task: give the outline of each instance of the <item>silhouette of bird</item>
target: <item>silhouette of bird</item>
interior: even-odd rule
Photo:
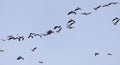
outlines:
[[[10,35],[8,35],[8,39],[6,40],[11,40],[11,39],[15,40],[16,38],[14,36]]]
[[[62,27],[60,26],[55,26],[54,29],[54,31],[55,29],[58,34],[62,29]]]
[[[30,50],[34,52],[37,48],[38,47],[34,47],[34,48]]]
[[[113,3],[109,3],[102,6],[103,7],[107,7],[111,5]]]
[[[117,23],[118,23],[120,19],[118,19],[118,21],[117,19],[115,23],[112,24],[117,25]]]
[[[19,56],[18,55],[17,60],[23,60],[25,59],[21,56]]]
[[[100,5],[98,6],[92,9],[97,10],[102,6]]]
[[[119,19],[120,18],[116,17],[112,20],[112,22]]]
[[[109,53],[107,55],[111,56],[113,54]]]
[[[96,56],[100,54],[96,52],[95,55]]]
[[[74,11],[83,10],[79,7],[77,7]]]
[[[118,25],[117,24],[120,19],[117,17],[115,17],[112,21],[114,25]],[[115,22],[114,23],[114,21],[115,21]]]
[[[68,25],[66,28],[73,29],[74,27]]]
[[[45,63],[43,61],[39,61],[39,63]]]
[[[0,52],[4,52],[4,50],[0,50]]]
[[[87,12],[89,13],[83,12],[82,15],[86,15],[86,16],[91,14],[93,12]]]
[[[74,22],[75,24],[75,20],[71,19],[66,23],[69,23]]]
[[[50,30],[48,30],[47,33],[49,35],[52,33],[54,33],[54,31]]]
[[[28,39],[31,38],[33,38],[33,35],[32,37],[33,33],[30,33],[28,37]]]
[[[73,14],[77,15],[76,14],[76,12],[75,11],[72,11],[68,12],[68,15]]]
[[[1,39],[3,41],[7,41],[5,39]]]
[[[117,2],[110,2],[110,3],[103,5],[103,7],[107,7],[113,4],[114,5],[119,3]]]
[[[119,2],[111,2],[111,4],[116,5],[114,4],[119,4]]]
[[[33,36],[39,36],[41,39],[42,35],[40,34],[36,34]]]

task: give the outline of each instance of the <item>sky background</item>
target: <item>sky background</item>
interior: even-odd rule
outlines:
[[[101,5],[107,4],[110,2],[120,2],[120,0],[70,0],[20,0],[0,0],[0,39],[6,39],[8,34],[9,35],[17,36],[17,34],[25,36],[25,40],[20,42],[16,40],[4,41],[0,41],[0,49],[4,50],[4,52],[0,52],[0,65],[120,65],[120,50],[119,52],[120,46],[120,23],[117,24],[117,26],[113,25],[112,20],[112,19],[116,17],[120,18],[120,12],[119,14],[120,8],[120,4],[114,5],[109,6],[104,8],[102,7],[96,11],[92,8]],[[41,38],[37,37],[30,39],[27,38],[30,32],[35,33],[45,33],[50,29],[54,30],[53,29],[54,25],[55,27],[57,25],[61,25],[62,29],[59,33],[55,33]],[[67,21],[69,20],[72,19],[76,21],[75,25],[74,23],[73,26],[76,28],[70,29],[66,28]],[[68,12],[75,9],[77,7],[79,7],[83,9],[82,11],[77,11],[76,15],[70,14],[72,15],[67,15]],[[81,15],[82,12],[92,12],[91,14],[87,16]],[[15,59],[19,56],[25,57],[24,58],[24,60],[17,60]],[[100,55],[98,56],[94,56],[95,51],[100,53]],[[32,52],[31,49],[35,47],[39,47],[34,51],[36,52]],[[113,55],[112,56],[108,56],[107,53],[112,53]],[[43,61],[44,63],[42,64],[38,63],[39,61]]]

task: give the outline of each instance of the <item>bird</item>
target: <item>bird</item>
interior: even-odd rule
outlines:
[[[116,5],[114,4],[119,4],[119,2],[111,2],[111,4]]]
[[[74,11],[83,10],[79,7],[77,7]]]
[[[38,47],[34,47],[34,48],[30,50],[34,52],[37,48]]]
[[[86,16],[91,14],[93,12],[87,12],[89,13],[83,12],[82,15],[86,15]]]
[[[109,53],[107,55],[111,56],[113,54]]]
[[[73,14],[77,15],[76,14],[76,12],[75,11],[72,11],[68,12],[68,15]]]
[[[118,23],[120,19],[118,19],[118,21],[117,19],[115,23],[112,24],[117,25],[117,23]]]
[[[61,26],[56,26],[55,25],[54,30],[60,27]]]
[[[92,9],[96,10],[100,8],[102,6],[100,5],[94,8]]]
[[[23,60],[25,59],[21,56],[19,56],[18,55],[17,60]]]
[[[112,21],[114,25],[117,25],[118,21],[120,20],[120,18],[116,17],[112,20]],[[114,23],[114,21],[115,21],[115,22]]]
[[[75,28],[69,25],[67,25],[66,28],[73,29],[71,28]]]
[[[103,7],[107,7],[111,5],[113,3],[109,3],[102,6]]]
[[[5,39],[1,39],[3,41],[7,41]]]
[[[4,50],[0,50],[0,52],[4,52]]]
[[[46,34],[41,34],[44,36],[49,35],[55,32],[51,30],[48,30]]]
[[[110,2],[110,3],[103,5],[103,7],[107,7],[113,4],[113,5],[118,4],[120,3],[116,2]]]
[[[43,61],[39,61],[39,63],[45,63]]]
[[[32,37],[33,33],[30,33],[28,37],[28,39],[31,38],[33,38],[33,35]]]
[[[71,19],[66,23],[75,22],[75,20]]]
[[[55,26],[54,29],[54,31],[55,29],[58,34],[62,29],[62,27],[60,26]]]
[[[100,54],[96,52],[95,55],[96,56]]]
[[[49,35],[55,32],[51,30],[48,30],[47,33]]]
[[[112,22],[119,19],[120,18],[116,17],[112,20]]]

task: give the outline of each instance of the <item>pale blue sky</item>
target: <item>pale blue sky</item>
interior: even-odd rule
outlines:
[[[120,12],[119,14],[120,8],[120,4],[114,5],[108,6],[110,7],[101,8],[96,11],[92,8],[101,5],[107,4],[110,2],[120,2],[120,0],[71,0],[73,1],[67,0],[0,0],[0,38],[3,39],[7,38],[7,35],[12,35],[16,36],[17,34],[25,36],[25,40],[20,42],[14,40],[8,41],[2,42],[4,41],[0,41],[0,49],[6,50],[4,52],[0,52],[0,65],[40,65],[40,63],[37,62],[41,60],[45,63],[41,64],[41,65],[119,65],[120,64],[119,59],[120,61],[120,54],[119,50],[120,46],[120,23],[118,23],[117,26],[113,26],[112,20],[115,16],[120,18]],[[54,25],[61,25],[63,29],[59,33],[55,33],[49,36],[44,37],[42,38],[36,37],[32,39],[27,39],[27,35],[28,36],[30,32],[39,33],[44,33],[50,29],[52,29],[53,30]],[[69,19],[73,19],[77,22],[73,25],[76,28],[70,29],[66,28],[66,24]],[[83,11],[77,11],[77,15],[67,15],[68,12],[75,9],[77,7],[79,7],[83,9]],[[15,59],[19,56],[24,56],[25,60],[18,61]],[[81,15],[82,12],[92,12],[92,14],[85,16]],[[30,50],[35,47],[39,47],[38,48],[34,53]],[[95,57],[94,53],[99,51],[100,55]],[[107,53],[110,53],[109,52],[113,54],[112,56],[108,56]]]

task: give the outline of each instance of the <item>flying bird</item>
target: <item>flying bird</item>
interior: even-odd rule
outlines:
[[[113,54],[109,53],[107,55],[111,56]]]
[[[69,23],[74,22],[75,24],[75,20],[71,19],[66,23]]]
[[[107,7],[113,4],[114,5],[119,3],[117,2],[110,2],[110,3],[103,5],[103,7]]]
[[[68,15],[73,14],[77,15],[76,14],[76,12],[75,11],[72,11],[68,12]]]
[[[119,19],[120,18],[116,17],[112,20],[112,22]]]
[[[95,55],[96,56],[100,54],[96,52]]]
[[[49,35],[55,32],[51,30],[48,30],[47,33]]]
[[[21,56],[19,56],[18,55],[17,60],[23,60],[25,59]]]
[[[4,52],[4,50],[0,50],[0,52]]]
[[[89,13],[83,12],[82,15],[86,15],[86,16],[91,14],[93,12],[87,12]]]
[[[111,2],[111,4],[116,5],[114,4],[119,4],[119,2]]]
[[[62,29],[62,27],[60,26],[56,26],[55,25],[54,30],[57,30],[55,31],[59,33]]]
[[[1,39],[3,41],[7,41],[5,39]]]
[[[74,11],[83,10],[79,7],[77,7]]]
[[[120,19],[118,19],[118,21],[117,19],[115,23],[112,24],[117,25],[117,23],[118,23]]]
[[[120,18],[116,17],[112,20],[112,21],[114,25],[117,25],[118,21],[120,20]],[[114,23],[114,21],[115,21],[115,22]]]
[[[66,28],[73,29],[74,27],[68,25]]]
[[[34,52],[37,48],[38,47],[34,47],[34,48],[30,50]]]
[[[92,9],[97,10],[102,6],[100,5],[98,6]]]
[[[28,39],[31,38],[33,38],[33,35],[32,37],[33,33],[30,33],[28,37]]]
[[[39,61],[39,63],[45,63],[43,61]]]

